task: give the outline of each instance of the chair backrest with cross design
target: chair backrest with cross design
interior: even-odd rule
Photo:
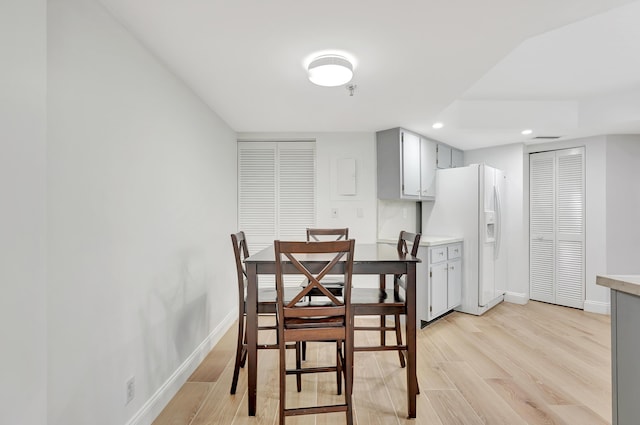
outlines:
[[[306,233],[307,241],[337,240],[349,240],[349,228],[307,228]]]

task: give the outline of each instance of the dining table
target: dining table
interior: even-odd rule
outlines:
[[[416,418],[416,399],[418,391],[418,386],[416,364],[417,347],[416,340],[416,264],[421,260],[409,254],[404,254],[398,251],[396,247],[388,244],[355,244],[352,275],[405,275],[406,289],[406,335],[407,357],[406,367],[407,379],[407,399],[408,403],[407,418]],[[257,311],[258,275],[275,275],[275,255],[273,246],[270,246],[244,259],[247,278],[246,317],[248,385],[248,416],[256,416],[257,394],[257,378],[258,356],[257,344],[258,334],[258,316]],[[283,260],[283,274],[299,274],[299,272],[290,262]],[[323,264],[304,264],[312,268],[321,268]],[[357,303],[352,303],[352,311],[357,315],[358,309]],[[341,265],[337,265],[335,272],[342,273]]]

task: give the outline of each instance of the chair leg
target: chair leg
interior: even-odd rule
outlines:
[[[286,351],[285,342],[281,342],[279,349],[280,358],[279,361],[279,373],[280,371],[279,386],[280,391],[279,398],[279,425],[285,425],[285,411],[286,407],[285,403],[286,391]]]
[[[385,347],[386,343],[386,330],[383,329],[386,327],[386,316],[382,315],[380,317],[380,329],[381,327],[380,334],[380,345]]]
[[[351,337],[344,341],[344,354],[343,358],[345,361],[344,367],[345,373],[345,389],[344,393],[345,399],[345,404],[347,405],[346,416],[346,425],[353,425],[352,393],[353,389],[353,345],[354,347],[353,338],[353,333],[351,333]]]
[[[381,326],[380,335],[380,345],[385,347],[386,343],[386,331],[382,328],[386,327],[386,316],[382,315],[380,317],[380,328]],[[386,275],[379,275],[379,285],[380,293],[384,295],[386,288]]]
[[[237,385],[239,373],[239,369],[244,365],[243,359],[246,359],[246,350],[243,342],[245,338],[245,331],[244,314],[241,314],[238,319],[238,333],[236,351],[234,370],[230,392],[230,394],[235,394],[236,392]]]
[[[302,344],[300,342],[296,342],[295,344],[296,358],[296,369],[299,370],[301,369],[301,348]],[[297,392],[301,392],[302,389],[301,384],[301,374],[299,371],[296,375]]]
[[[343,365],[343,361],[342,342],[337,340],[336,345],[336,362],[337,392],[338,396],[342,394],[342,385]]]
[[[402,335],[400,325],[400,315],[396,313],[394,318],[395,324],[396,342],[398,346],[402,346]],[[400,362],[401,367],[404,368],[406,366],[404,353],[402,350],[398,350],[398,351]]]
[[[302,360],[305,361],[306,361],[306,351],[307,347],[306,345],[306,341],[302,341]]]
[[[244,325],[244,330],[243,347],[245,347],[243,350],[243,354],[241,358],[240,368],[244,368],[245,367],[247,356],[247,349],[246,351],[247,342],[246,323]],[[246,321],[246,315],[244,320]]]

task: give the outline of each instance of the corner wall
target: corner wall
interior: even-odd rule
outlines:
[[[46,369],[46,266],[45,235],[46,207],[45,202],[46,104],[46,2],[41,0],[3,0],[0,4],[0,51],[3,55],[0,70],[0,222],[0,323],[0,424],[46,425],[47,384]]]
[[[606,161],[607,165],[606,188],[606,203],[607,207],[606,224],[607,229],[606,242],[607,274],[640,274],[640,135],[607,136]]]
[[[229,234],[236,231],[236,133],[113,19],[96,0],[50,0],[48,14],[48,72],[49,97],[47,197],[48,203],[48,369],[48,425],[90,424],[97,425],[149,424],[234,319],[237,293],[229,287],[236,280]],[[135,398],[126,405],[126,381],[135,376]]]

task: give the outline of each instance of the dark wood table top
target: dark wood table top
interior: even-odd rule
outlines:
[[[356,244],[354,250],[354,273],[358,273],[356,269],[357,264],[372,263],[395,262],[399,263],[416,262],[420,262],[421,260],[408,254],[400,254],[394,245],[371,243],[373,244]],[[275,257],[273,245],[256,253],[245,259],[245,263],[254,263],[258,264],[265,263],[275,263]],[[300,255],[300,260],[305,261],[324,261],[323,257],[316,254]]]

